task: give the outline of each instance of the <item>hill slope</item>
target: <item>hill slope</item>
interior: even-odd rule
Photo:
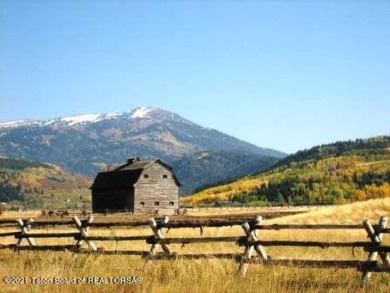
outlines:
[[[23,206],[30,208],[64,209],[67,208],[78,209],[90,207],[91,197],[89,189],[92,181],[88,178],[72,174],[55,165],[38,163],[24,160],[18,160],[6,158],[0,158],[0,201],[8,203],[12,206]]]
[[[252,154],[235,152],[219,151],[206,151],[180,158],[172,163],[173,168],[178,175],[179,180],[183,184],[180,190],[182,194],[186,194],[198,188],[204,189],[207,186],[209,186],[230,182],[237,178],[260,171],[270,166],[278,161],[278,159],[274,157],[257,156]]]
[[[300,224],[304,223],[313,224],[362,224],[362,221],[368,219],[376,224],[381,216],[388,216],[390,213],[390,198],[383,199],[375,199],[357,202],[349,204],[323,207],[319,209],[304,213],[282,217],[275,219],[266,220],[267,224]]]
[[[309,150],[301,151],[282,160],[269,170],[247,178],[243,178],[233,183],[204,190],[182,201],[188,203],[212,202],[216,200],[234,200],[244,202],[258,201],[302,203],[311,202],[343,203],[376,198],[390,197],[390,137],[382,136],[363,140],[341,142],[315,147]]]

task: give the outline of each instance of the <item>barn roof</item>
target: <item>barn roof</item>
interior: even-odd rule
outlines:
[[[126,188],[131,187],[137,182],[140,175],[143,169],[136,169],[134,170],[129,170],[113,171],[103,172],[99,173],[95,179],[91,189],[103,189],[115,187],[116,188]]]
[[[150,164],[155,163],[159,163],[167,169],[172,172],[172,176],[177,186],[181,185],[170,166],[160,160],[156,160],[142,161],[137,158],[130,158],[127,163],[123,165],[118,167],[112,171],[100,172],[96,177],[93,184],[90,189],[108,189],[113,187],[118,188],[125,188],[132,187],[138,180],[143,170]]]
[[[113,170],[116,171],[129,170],[142,169],[146,167],[148,165],[154,162],[153,160],[143,161],[142,161],[137,158],[131,158],[133,159],[129,159],[127,163],[118,167],[115,169]]]

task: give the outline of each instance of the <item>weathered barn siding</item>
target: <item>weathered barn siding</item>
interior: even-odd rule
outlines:
[[[153,162],[145,167],[138,181],[134,186],[134,210],[141,213],[145,212],[149,213],[158,211],[161,214],[166,214],[173,213],[178,207],[178,187],[173,172],[158,162]]]

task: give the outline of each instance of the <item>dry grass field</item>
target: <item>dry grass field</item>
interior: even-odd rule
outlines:
[[[170,260],[155,260],[147,263],[139,256],[124,255],[76,254],[71,252],[25,251],[14,252],[3,248],[0,252],[0,292],[177,292],[333,292],[390,292],[390,274],[382,273],[373,273],[370,281],[366,287],[360,287],[361,274],[355,269],[327,269],[274,266],[250,265],[246,275],[242,276],[237,273],[238,263],[233,260],[207,259],[189,260],[184,259]],[[390,199],[384,199],[357,203],[349,205],[315,209],[307,213],[281,217],[264,221],[264,223],[310,223],[359,224],[365,219],[369,219],[376,223],[381,215],[390,215]],[[364,230],[292,230],[268,231],[262,230],[260,234],[261,239],[268,240],[277,239],[290,240],[335,241],[367,241],[367,236]],[[328,259],[366,259],[368,254],[359,248],[329,248],[265,247],[267,253],[275,258]],[[173,250],[180,254],[203,253],[243,252],[243,248],[233,243],[216,243],[177,245],[170,245]],[[90,235],[152,235],[148,227],[142,228],[128,228],[90,229]],[[143,241],[129,242],[103,242],[95,241],[98,247],[103,247],[107,250],[149,250],[150,246]],[[240,226],[217,228],[204,228],[202,236],[244,235]],[[173,237],[197,237],[200,233],[199,229],[171,229],[166,236]],[[51,244],[56,243],[73,244],[75,240],[69,239],[54,240],[36,239],[37,244]],[[19,282],[27,281],[27,284],[5,284],[5,276],[20,277]],[[0,238],[0,244],[15,243],[14,237]],[[77,231],[69,227],[57,227],[55,231]],[[74,282],[81,282],[81,284],[54,284],[54,282]],[[2,232],[12,231],[12,228],[0,228]],[[385,242],[389,244],[390,235],[385,235]],[[39,230],[53,232],[53,227]],[[206,216],[207,212],[203,210],[201,216]]]

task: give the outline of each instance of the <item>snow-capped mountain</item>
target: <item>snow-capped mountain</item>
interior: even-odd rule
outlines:
[[[221,152],[226,154],[227,159],[235,154],[254,156],[252,158],[266,157],[281,158],[285,154],[271,149],[264,149],[222,133],[218,131],[200,126],[174,113],[159,108],[149,107],[140,107],[128,112],[119,113],[95,114],[85,114],[46,120],[33,121],[23,120],[0,123],[0,156],[28,159],[36,161],[53,163],[61,165],[72,171],[92,176],[109,165],[122,162],[128,158],[136,156],[144,158],[159,158],[171,164],[180,159],[203,151],[218,152],[218,158],[222,158]],[[232,164],[231,168],[239,169],[238,164]]]
[[[4,122],[0,122],[0,128],[14,128],[24,126],[32,126],[34,125],[39,126],[43,126],[53,124],[57,124],[62,123],[70,126],[78,124],[97,122],[108,118],[112,116],[110,116],[103,114],[83,114],[79,115],[71,116],[68,117],[58,118],[50,120],[35,120],[37,121],[29,120],[21,120]]]
[[[132,112],[130,117],[135,119],[136,118],[144,118],[148,117],[148,114],[156,110],[156,108],[148,107],[141,107],[136,109]]]
[[[14,120],[16,121],[0,122],[0,129],[3,128],[13,128],[17,127],[26,126],[39,123],[37,122],[32,121],[28,120]]]
[[[178,121],[192,123],[176,114],[159,108],[153,107],[148,107],[144,106],[135,109],[129,112],[114,112],[105,114],[101,113],[92,113],[82,114],[65,117],[58,118],[47,120],[18,120],[14,121],[0,122],[0,128],[13,128],[25,126],[34,126],[61,125],[72,126],[82,124],[94,123],[106,120],[109,120],[117,118],[140,119],[150,119]]]

